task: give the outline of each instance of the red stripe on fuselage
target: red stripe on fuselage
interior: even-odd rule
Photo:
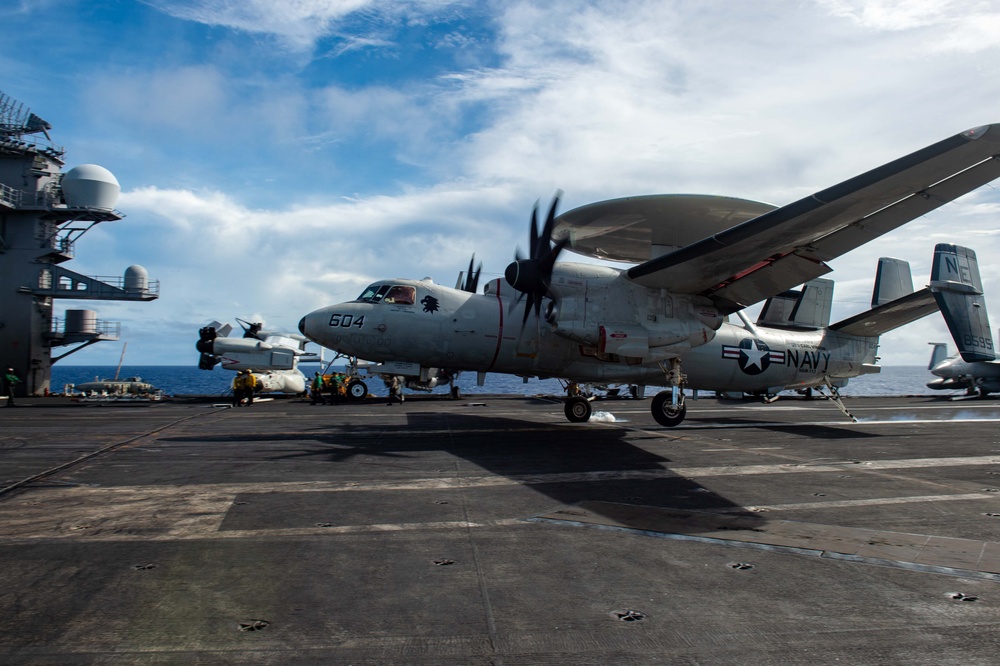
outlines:
[[[498,280],[496,294],[499,312],[497,342],[495,352],[492,360],[487,369],[488,371],[492,370],[499,356],[500,351],[503,338],[504,320],[504,309],[502,300],[500,294],[500,283]]]

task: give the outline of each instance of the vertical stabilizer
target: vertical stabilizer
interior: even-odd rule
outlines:
[[[810,328],[826,328],[830,323],[834,285],[834,280],[818,278],[809,281],[803,286],[802,295],[792,313],[792,321],[793,325]]]
[[[791,315],[801,294],[799,290],[790,290],[778,295],[770,297],[766,301],[758,317],[757,324],[767,326],[787,326],[791,318]]]
[[[804,284],[801,290],[788,291],[767,300],[758,318],[757,324],[766,326],[817,329],[829,326],[832,307],[834,280],[818,278]]]
[[[909,263],[903,260],[893,258],[883,257],[879,259],[871,305],[874,307],[885,304],[913,293],[912,277]]]
[[[944,243],[936,245],[930,285],[929,286],[942,313],[963,360],[970,362],[994,360],[995,356],[994,349],[976,255],[972,249]]]
[[[931,343],[927,343],[933,346],[932,354],[928,366],[928,370],[931,370],[947,358],[947,343],[933,342]]]

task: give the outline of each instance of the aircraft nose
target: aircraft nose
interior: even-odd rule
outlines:
[[[306,335],[305,327],[306,323],[306,318],[305,316],[300,319],[300,320],[298,324],[298,329],[302,335]]]

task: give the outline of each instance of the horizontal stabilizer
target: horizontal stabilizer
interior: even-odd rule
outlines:
[[[973,250],[960,246],[943,243],[936,245],[930,285],[932,291],[961,356],[966,362],[987,361],[996,358],[976,255]]]
[[[871,306],[876,306],[885,304],[900,298],[913,292],[912,276],[909,263],[903,260],[884,257],[879,259]]]
[[[845,334],[870,337],[878,336],[912,322],[934,312],[938,307],[935,296],[930,289],[926,288],[904,296],[885,304],[876,306],[865,312],[843,320],[831,326],[832,329]]]

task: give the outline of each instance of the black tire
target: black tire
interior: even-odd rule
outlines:
[[[592,406],[589,400],[579,396],[575,396],[566,400],[565,405],[565,415],[570,422],[585,422],[589,420],[592,414]]]
[[[677,408],[672,403],[672,391],[662,391],[653,398],[651,408],[651,413],[654,419],[661,425],[667,427],[674,427],[680,424],[684,419],[686,415],[686,405],[683,401]]]
[[[461,394],[460,387],[453,385],[450,390],[452,399],[457,400],[461,398]]]
[[[357,379],[353,379],[346,385],[346,395],[350,400],[355,401],[362,400],[366,398],[368,394],[368,390],[367,385],[362,381]]]

